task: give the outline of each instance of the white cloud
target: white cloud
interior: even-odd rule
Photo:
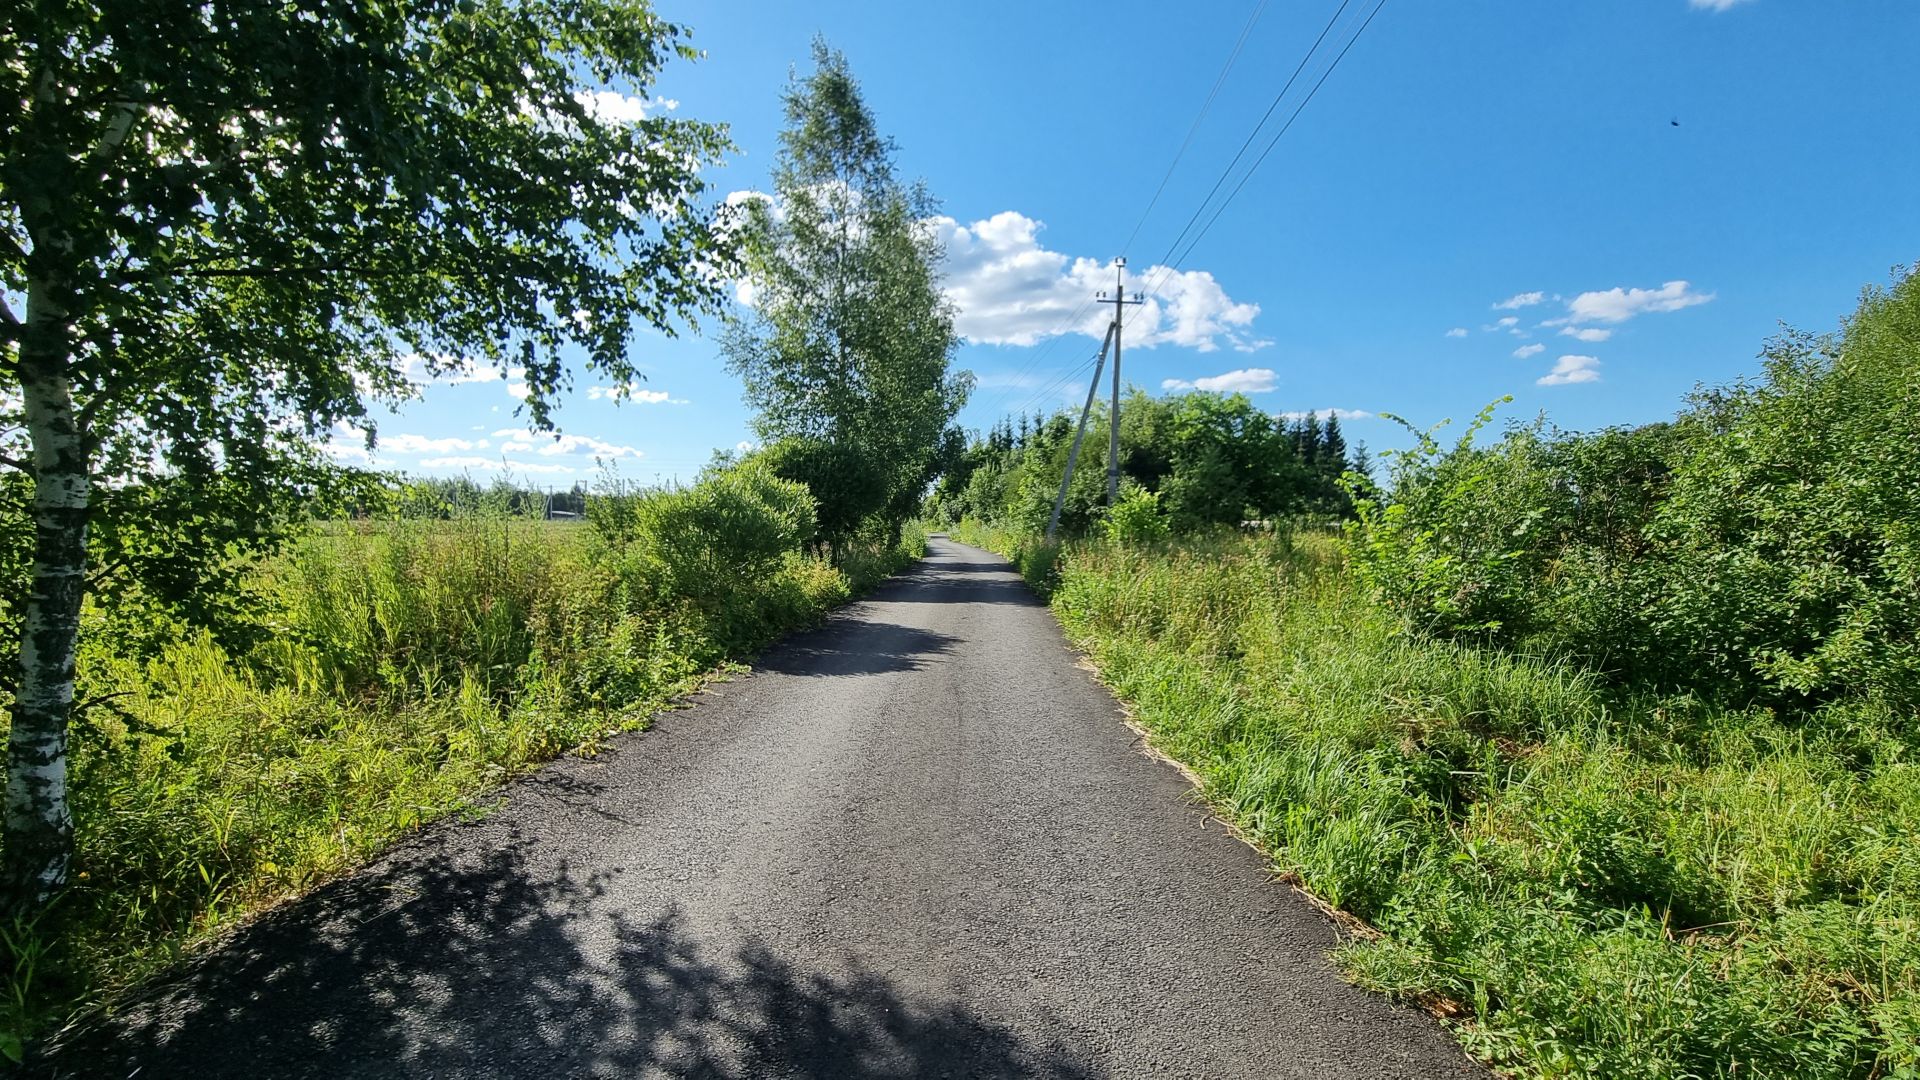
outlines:
[[[630,446],[614,444],[591,436],[573,435],[560,435],[538,447],[537,452],[543,456],[554,456],[578,454],[590,454],[605,458],[642,457],[643,452]],[[528,448],[524,442],[517,444],[507,444],[501,449],[509,451]]]
[[[1513,352],[1513,356],[1520,359],[1526,359],[1545,351],[1546,345],[1534,343],[1519,347]]]
[[[1594,343],[1608,341],[1613,334],[1613,330],[1598,328],[1587,328],[1568,326],[1559,331],[1561,335],[1573,337],[1582,342]]]
[[[1728,10],[1748,0],[1689,0],[1689,6],[1696,9],[1709,10],[1717,13]]]
[[[501,463],[504,472],[512,473],[547,474],[572,474],[581,471],[575,467],[546,463],[505,460]]]
[[[1261,393],[1273,390],[1277,385],[1277,374],[1272,369],[1260,368],[1249,368],[1226,372],[1218,375],[1202,377],[1191,381],[1176,379],[1167,379],[1162,382],[1162,389],[1173,391],[1199,390],[1206,392],[1236,393]]]
[[[526,369],[522,367],[509,368],[507,375],[508,382],[505,388],[507,395],[524,400],[528,398],[530,393],[529,387],[526,381]]]
[[[481,364],[473,359],[456,357],[446,354],[438,354],[430,358],[417,353],[409,353],[401,358],[403,376],[416,385],[423,385],[429,382],[448,384],[498,381],[501,377],[500,371],[493,366]]]
[[[1541,303],[1546,298],[1544,292],[1538,291],[1531,291],[1517,294],[1505,300],[1492,305],[1495,310],[1515,310]]]
[[[1569,315],[1565,322],[1623,322],[1637,315],[1650,312],[1668,312],[1706,303],[1715,298],[1715,294],[1692,291],[1690,283],[1684,280],[1666,282],[1660,289],[1622,288],[1580,294],[1567,303]]]
[[[1008,211],[965,225],[945,216],[927,222],[947,253],[945,292],[956,306],[956,330],[972,343],[1029,346],[1060,333],[1077,333],[1097,341],[1104,337],[1112,311],[1085,301],[1115,286],[1115,270],[1105,259],[1073,257],[1045,248],[1037,237],[1043,223],[1014,211]],[[1234,301],[1208,271],[1128,268],[1124,280],[1129,295],[1146,297],[1147,303],[1127,313],[1126,346],[1148,348],[1170,343],[1209,352],[1223,346],[1250,352],[1272,343],[1251,334],[1259,305]]]
[[[1335,408],[1325,408],[1309,411],[1290,411],[1275,414],[1276,418],[1287,421],[1301,421],[1312,415],[1323,421],[1330,418],[1337,418],[1341,420],[1354,420],[1371,418],[1375,415],[1366,410]]]
[[[1596,382],[1601,379],[1597,368],[1602,364],[1596,357],[1580,355],[1563,355],[1556,362],[1552,371],[1536,380],[1537,385],[1549,386]]]
[[[485,439],[478,442],[456,437],[442,438],[431,438],[415,434],[402,433],[379,438],[377,447],[378,451],[389,451],[402,454],[445,453],[456,451],[468,451],[486,446]]]
[[[424,459],[419,463],[422,467],[431,468],[485,468],[497,463],[492,459],[475,456],[450,456]]]
[[[611,90],[575,92],[575,98],[595,120],[611,124],[631,124],[646,118],[650,107],[654,104],[646,99],[624,94]]]
[[[757,450],[757,444],[751,441],[743,440],[736,443],[735,450],[742,454]]]
[[[1515,315],[1499,318],[1495,323],[1482,326],[1484,331],[1492,332],[1502,329],[1510,329],[1516,328],[1520,320]]]
[[[621,385],[596,385],[588,388],[587,395],[590,400],[610,400],[617,401],[628,400],[646,404],[670,403],[675,404],[689,404],[688,400],[671,398],[667,391],[644,389],[638,382]]]
[[[1469,335],[1469,331],[1463,327],[1456,327],[1448,330],[1444,336],[1451,338],[1464,338]]]

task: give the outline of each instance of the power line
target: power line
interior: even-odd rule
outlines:
[[[1199,242],[1213,226],[1227,207],[1239,193],[1325,83],[1384,6],[1387,0],[1379,0],[1350,37],[1286,121],[1268,142],[1225,198],[1216,206],[1203,227],[1180,249],[1186,232],[1205,210],[1214,192],[1218,191],[1219,181],[1202,204],[1160,261],[1159,272],[1151,282],[1143,287],[1142,291],[1150,295],[1185,262]],[[1342,4],[1288,81],[1273,105],[1278,105],[1325,39],[1329,30],[1336,24],[1350,2],[1343,0]],[[1271,107],[1243,145],[1242,154],[1273,111]],[[1222,174],[1221,183],[1232,172],[1233,162]],[[1236,163],[1241,155],[1236,153]]]
[[[1269,0],[1261,0],[1244,26],[1171,162],[1121,250],[1122,258],[1150,215],[1193,139],[1267,4]],[[1012,373],[1017,378],[1038,369],[1053,352],[1061,338],[1072,331],[1096,303],[1088,297],[1049,336],[1048,342]],[[1014,392],[1011,387],[994,396],[991,403],[994,408],[1003,408]],[[1062,383],[1071,379],[1084,365],[1078,365],[1063,379],[1055,380]],[[1021,405],[1021,412],[1032,405],[1034,399],[1030,397]]]
[[[1266,8],[1268,0],[1261,0],[1243,28],[1201,107],[1188,129],[1184,138],[1149,201],[1121,249],[1120,255],[1124,257],[1154,208],[1193,139],[1239,55],[1253,28]]]
[[[1342,1],[1274,98],[1161,257],[1155,271],[1136,292],[1150,298],[1187,259],[1320,90],[1387,2],[1378,0],[1315,83],[1224,198],[1207,214],[1209,206],[1334,29],[1353,1]],[[1160,197],[1264,7],[1264,0],[1242,33],[1181,146],[1130,235],[1126,246],[1130,246]],[[1064,384],[1097,361],[1092,356],[1051,380],[1022,403],[1020,413]],[[1044,349],[1020,369],[1021,374],[1033,368],[1050,353],[1062,334],[1078,321],[1093,302],[1082,302]],[[995,405],[1003,404],[1011,395],[1011,389],[996,397]],[[1189,233],[1205,214],[1206,222],[1189,240]],[[1122,321],[1128,314],[1122,309],[1115,314]]]
[[[1386,0],[1379,0],[1363,22],[1287,120],[1263,149],[1261,153],[1200,230],[1176,259],[1174,265],[1181,265],[1260,166],[1345,57],[1385,4]]]
[[[1352,0],[1341,0],[1340,5],[1263,114],[1187,221],[1159,261],[1163,265],[1180,244],[1252,144],[1339,20]]]

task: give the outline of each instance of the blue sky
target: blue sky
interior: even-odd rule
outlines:
[[[1861,288],[1920,256],[1920,96],[1912,92],[1920,6],[1907,0],[1621,0],[1573,5],[1522,0],[1391,0],[1175,274],[1155,266],[1339,4],[1332,0],[1207,0],[1187,5],[951,4],[659,0],[664,17],[691,26],[707,60],[674,66],[654,91],[681,115],[728,123],[741,150],[712,176],[716,194],[767,188],[780,122],[779,92],[817,31],[845,52],[907,176],[923,178],[942,201],[951,287],[968,340],[957,360],[981,379],[963,423],[982,429],[1006,412],[1054,408],[1085,392],[1083,377],[1061,381],[1098,348],[1100,313],[1069,320],[1088,292],[1102,287],[1249,18],[1260,9],[1236,62],[1127,255],[1130,289],[1152,283],[1154,303],[1128,321],[1125,378],[1144,387],[1245,387],[1264,409],[1393,412],[1426,425],[1514,394],[1503,415],[1582,429],[1668,418],[1691,387],[1756,372],[1759,347],[1781,322],[1826,331],[1851,309]],[[437,384],[381,424],[380,464],[422,474],[513,472],[538,485],[592,481],[600,457],[637,481],[691,477],[715,450],[750,439],[749,415],[711,337],[638,333],[631,345],[652,401],[611,402],[583,378],[556,415],[567,438],[525,437],[510,379]],[[1378,417],[1353,416],[1348,434],[1380,450],[1406,441]],[[1325,64],[1318,60],[1274,115],[1284,119]]]

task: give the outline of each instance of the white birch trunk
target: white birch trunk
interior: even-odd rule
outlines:
[[[6,883],[16,901],[38,907],[66,883],[74,829],[67,791],[67,735],[75,688],[75,650],[85,583],[86,541],[90,480],[85,441],[77,421],[68,375],[71,348],[67,316],[45,281],[31,281],[19,356],[21,390],[33,455],[35,548],[31,590],[27,600],[21,646],[21,669],[9,737],[4,818]]]

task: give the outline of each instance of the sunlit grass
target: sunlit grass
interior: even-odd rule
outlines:
[[[1565,663],[1413,637],[1351,587],[1331,537],[1218,538],[1140,548],[1077,544],[1040,560],[1016,538],[965,527],[956,535],[1015,553],[1049,590],[1053,609],[1163,750],[1196,770],[1209,797],[1305,888],[1378,928],[1343,945],[1338,958],[1360,983],[1410,998],[1460,1006],[1459,1032],[1470,1049],[1513,1071],[1536,1075],[1882,1077],[1920,1075],[1920,745],[1914,720],[1855,702],[1791,725],[1769,714],[1624,693]]]
[[[719,666],[815,620],[923,551],[923,535],[912,529],[898,550],[856,554],[839,565],[792,553],[771,574],[722,582],[695,602],[663,592],[634,546],[613,547],[583,526],[483,515],[459,520],[324,524],[252,575],[274,619],[272,636],[244,656],[231,656],[206,635],[185,630],[155,659],[135,662],[114,652],[111,634],[91,633],[81,663],[82,693],[112,703],[89,711],[75,738],[73,792],[79,833],[74,885],[40,924],[0,926],[9,971],[0,1029],[38,1029],[154,970],[248,915],[364,861],[407,832],[452,813],[485,812],[499,783],[569,751],[591,752],[607,736],[636,729]],[[88,618],[100,629],[109,613],[94,610]]]

